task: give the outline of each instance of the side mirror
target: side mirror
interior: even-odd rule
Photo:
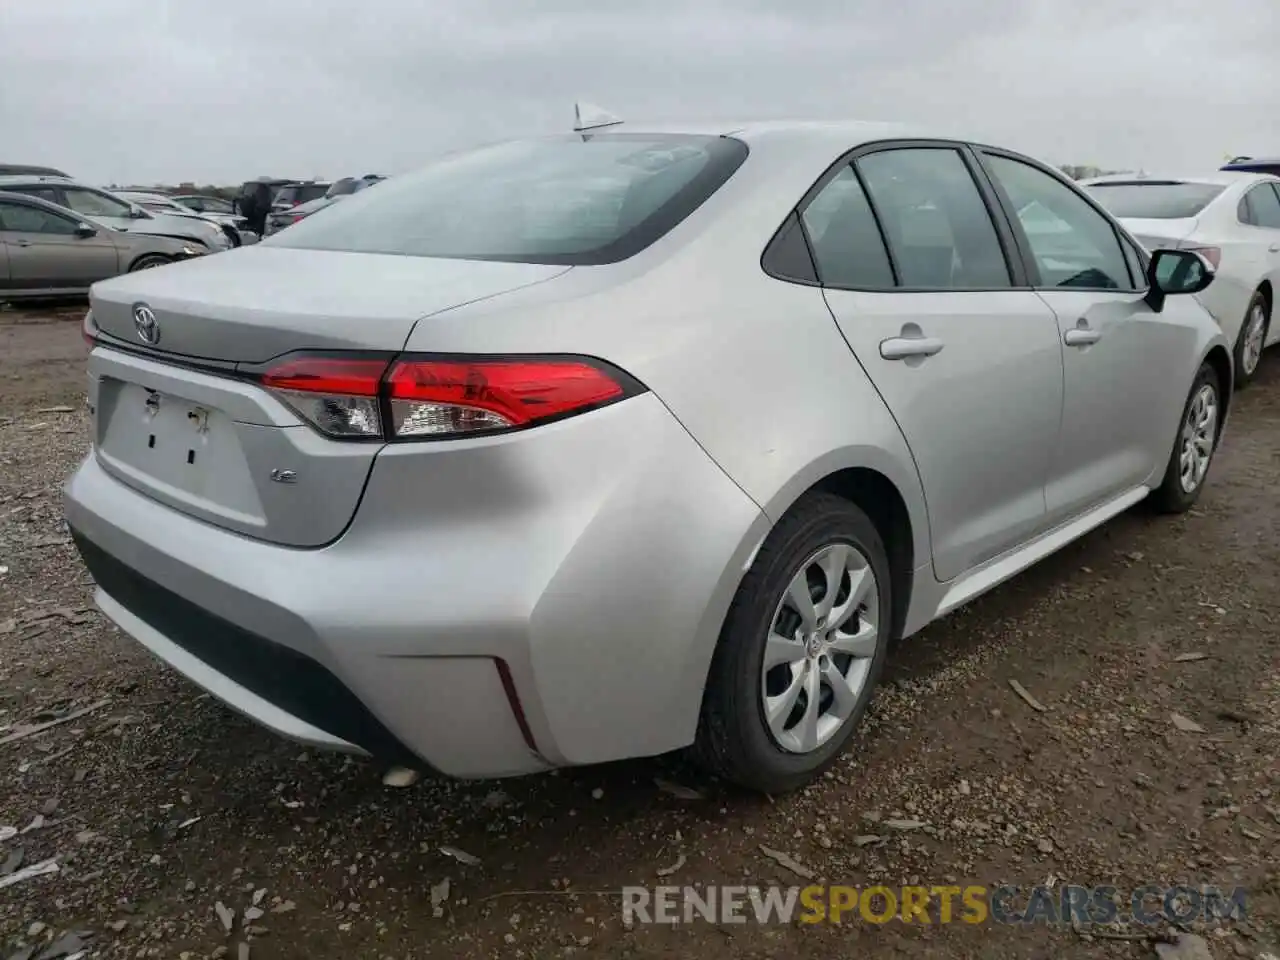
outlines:
[[[203,202],[200,200],[188,200],[185,204],[188,208],[195,212],[201,213],[205,212],[205,208]]]
[[[85,239],[96,236],[98,232],[96,228],[87,223],[82,222],[77,224],[75,230],[75,234],[78,238]]]
[[[130,207],[129,217],[133,219],[146,219],[150,216],[141,207],[134,205]]]
[[[1165,296],[1200,293],[1211,284],[1215,275],[1215,268],[1207,258],[1195,251],[1167,249],[1159,249],[1153,252],[1147,270],[1148,292],[1147,303],[1157,312],[1162,310]]]

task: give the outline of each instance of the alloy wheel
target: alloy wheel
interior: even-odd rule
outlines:
[[[1184,492],[1191,493],[1200,486],[1208,470],[1216,441],[1218,417],[1218,400],[1216,388],[1208,382],[1200,386],[1190,403],[1181,436],[1182,444],[1179,465],[1180,482]]]
[[[1263,304],[1257,301],[1251,306],[1245,325],[1241,355],[1241,365],[1246,376],[1251,376],[1260,362],[1265,335],[1266,316]]]
[[[786,752],[804,754],[818,750],[838,732],[853,713],[865,686],[881,639],[878,584],[867,556],[849,543],[828,544],[811,555],[794,574],[773,615],[762,664],[761,697],[765,722],[775,742]]]

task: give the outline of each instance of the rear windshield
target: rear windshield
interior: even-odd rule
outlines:
[[[414,174],[394,177],[375,191],[363,191],[317,218],[303,221],[264,242],[283,247],[435,257],[578,265],[615,262],[633,255],[668,232],[716,191],[745,160],[747,145],[732,138],[685,135],[601,134],[512,142],[450,157]]]
[[[1145,181],[1141,182],[1119,182],[1091,185],[1086,188],[1108,211],[1118,218],[1145,219],[1183,219],[1196,216],[1205,206],[1225,189],[1224,185],[1201,183],[1187,183],[1164,181]]]
[[[320,183],[313,184],[305,184],[295,187],[293,195],[299,203],[304,203],[325,196],[330,184]]]

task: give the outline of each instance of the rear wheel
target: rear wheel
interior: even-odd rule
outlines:
[[[129,268],[129,272],[134,272],[164,265],[172,261],[162,255],[150,254],[138,258]]]
[[[1235,384],[1238,389],[1252,380],[1260,363],[1269,323],[1268,305],[1265,297],[1261,291],[1257,291],[1251,300],[1239,333],[1235,347]]]
[[[804,497],[771,532],[741,584],[724,625],[708,679],[694,755],[703,766],[738,785],[768,793],[782,793],[802,786],[832,764],[849,742],[871,696],[885,658],[891,617],[891,583],[886,551],[875,526],[855,504],[825,492]]]
[[[1153,502],[1162,512],[1181,513],[1189,509],[1198,499],[1216,450],[1222,405],[1218,375],[1206,362],[1198,371],[1185,405],[1181,424],[1162,484],[1153,494]]]

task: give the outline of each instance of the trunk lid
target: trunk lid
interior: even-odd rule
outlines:
[[[568,267],[335,253],[261,247],[140,272],[94,285],[90,305],[103,344],[90,355],[90,398],[95,420],[94,450],[104,469],[139,492],[185,514],[244,535],[295,547],[320,547],[341,535],[354,513],[381,442],[333,441],[314,430],[274,393],[243,377],[239,368],[301,349],[399,351],[420,316],[498,294],[567,272]],[[161,328],[159,342],[149,348],[139,338],[133,312],[137,304],[147,304]],[[110,350],[113,339],[131,350]]]
[[[109,336],[149,352],[236,363],[258,363],[298,349],[400,350],[418,318],[548,279],[569,269],[563,266],[318,251],[259,245],[186,261],[155,270],[129,274],[94,285],[89,301],[96,325]],[[134,307],[146,303],[159,323],[160,340],[150,348],[139,339],[134,322]]]
[[[1160,248],[1178,248],[1195,230],[1198,222],[1196,218],[1175,219],[1149,219],[1121,218],[1119,222],[1150,252]]]

